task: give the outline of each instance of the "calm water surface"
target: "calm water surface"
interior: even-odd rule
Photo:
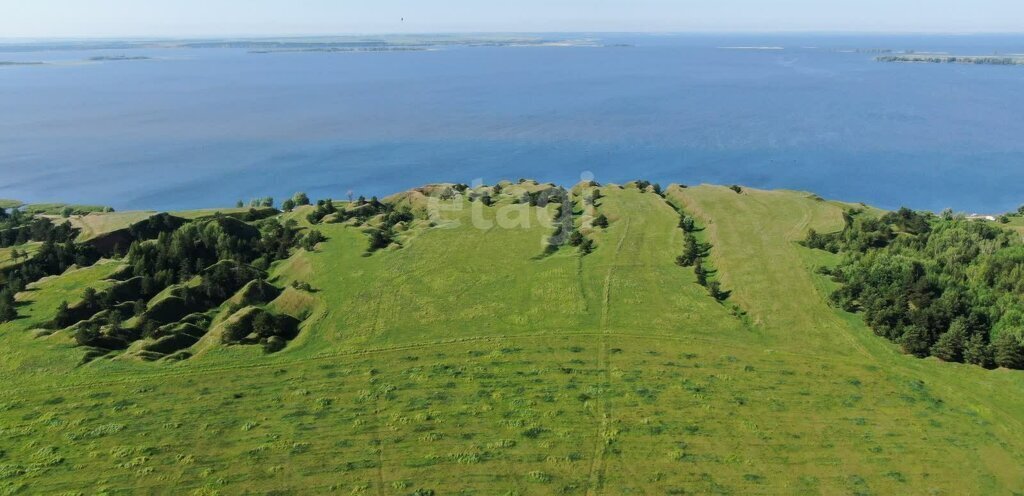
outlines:
[[[965,54],[1024,53],[1024,37],[843,37],[809,36],[605,36],[605,41],[631,47],[466,47],[423,52],[252,54],[243,49],[173,49],[4,52],[0,44],[0,60],[63,62],[49,65],[0,67],[0,198],[110,204],[117,208],[167,209],[231,205],[238,199],[269,195],[281,198],[301,190],[315,197],[386,194],[428,182],[515,179],[523,176],[572,185],[588,170],[600,181],[706,182],[810,190],[827,197],[866,202],[881,206],[997,212],[1024,204],[1024,67],[890,64],[873,62],[874,54],[850,49],[890,48]],[[77,62],[98,55],[146,55],[154,60],[87,63]],[[785,50],[725,50],[723,46],[780,46]]]

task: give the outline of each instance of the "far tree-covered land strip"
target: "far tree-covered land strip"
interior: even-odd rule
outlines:
[[[907,54],[909,55],[889,55],[876,57],[876,61],[882,62],[899,63],[923,63],[946,64],[965,64],[988,65],[1024,65],[1024,57],[1014,56],[967,56],[945,55],[927,55],[923,54],[917,55]]]

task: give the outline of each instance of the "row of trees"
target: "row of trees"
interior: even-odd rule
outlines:
[[[268,208],[274,206],[274,197],[263,197],[261,198],[255,198],[250,200],[248,204],[249,208]],[[245,204],[242,200],[236,201],[236,208],[244,208]]]
[[[843,261],[834,269],[822,269],[843,285],[830,296],[833,303],[847,310],[863,312],[866,321],[875,333],[900,344],[906,353],[921,357],[932,355],[947,361],[971,363],[986,367],[1024,368],[1024,346],[1020,343],[1024,332],[1024,248],[1018,235],[995,225],[954,216],[940,216],[903,209],[878,217],[869,216],[856,211],[846,213],[844,230],[824,235],[811,230],[804,242],[806,246],[844,254]]]
[[[684,267],[693,267],[697,279],[697,283],[707,289],[709,294],[717,301],[722,301],[728,298],[729,293],[722,290],[720,282],[710,279],[711,271],[705,267],[705,260],[711,248],[710,244],[700,242],[695,234],[699,229],[694,218],[677,208],[680,215],[680,220],[678,226],[684,233],[684,240],[682,253],[676,259],[677,265]]]
[[[551,194],[544,195],[544,198],[549,202],[558,204],[554,220],[555,227],[552,235],[548,238],[546,250],[548,253],[552,253],[558,249],[562,245],[566,244],[572,233],[576,231],[574,224],[574,205],[567,191],[562,188],[554,189]]]
[[[592,239],[587,237],[575,227],[575,205],[568,192],[561,187],[541,196],[537,204],[552,202],[559,203],[555,218],[555,229],[553,235],[548,238],[546,253],[554,253],[560,246],[567,245],[578,248],[581,255],[585,256],[593,252],[596,247],[595,243]],[[595,227],[606,228],[608,224],[607,217],[600,213],[591,224]],[[596,190],[584,199],[588,205],[595,205],[596,199],[600,197],[600,191]]]

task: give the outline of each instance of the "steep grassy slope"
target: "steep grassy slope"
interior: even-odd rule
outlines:
[[[312,253],[301,251],[272,268],[274,283],[309,282],[312,292],[289,289],[271,305],[310,315],[299,337],[282,352],[267,356],[255,348],[213,346],[189,361],[173,364],[101,360],[80,367],[65,335],[34,339],[29,335],[62,300],[102,281],[118,264],[110,262],[45,281],[23,294],[25,318],[0,327],[0,372],[8,379],[0,394],[0,490],[50,494],[73,489],[123,494],[161,492],[411,494],[418,489],[464,494],[1007,494],[1024,485],[1024,379],[1021,374],[905,358],[852,317],[828,308],[823,298],[830,282],[813,274],[813,267],[835,261],[794,244],[810,226],[825,232],[840,228],[842,206],[799,193],[703,187],[669,190],[667,197],[702,219],[719,280],[750,317],[746,323],[696,285],[693,271],[673,264],[683,245],[676,212],[658,195],[606,185],[596,208],[611,220],[608,229],[587,230],[598,249],[582,259],[571,246],[541,257],[554,209],[512,205],[508,196],[489,209],[465,202],[429,227],[412,228],[399,237],[404,247],[364,256],[368,238],[357,228],[337,223],[315,226],[329,238]],[[492,220],[518,212],[532,220],[521,227],[474,227],[473,218]]]
[[[0,269],[6,268],[18,264],[37,252],[42,243],[30,242],[25,244],[4,248],[0,248]],[[19,255],[16,261],[13,256],[16,249]],[[27,256],[22,254],[22,253],[27,254]]]

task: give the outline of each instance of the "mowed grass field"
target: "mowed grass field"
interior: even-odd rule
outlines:
[[[444,494],[1012,494],[1024,487],[1024,379],[1021,374],[905,357],[852,316],[836,311],[824,302],[832,282],[813,273],[816,266],[835,263],[831,255],[797,246],[807,229],[837,230],[844,206],[803,193],[714,187],[669,188],[667,198],[701,219],[718,280],[733,294],[723,306],[709,297],[690,270],[673,264],[683,245],[676,212],[662,197],[606,185],[596,208],[611,220],[608,229],[589,231],[598,249],[584,258],[569,246],[542,257],[554,210],[511,204],[507,196],[488,209],[467,202],[431,227],[413,228],[399,236],[404,247],[364,256],[367,238],[358,228],[335,224],[316,226],[329,238],[313,253],[300,251],[271,270],[274,283],[309,282],[314,293],[287,292],[273,304],[308,315],[300,336],[281,352],[267,356],[255,347],[214,347],[194,358],[173,364],[104,359],[82,366],[68,336],[32,337],[58,304],[89,286],[102,288],[118,264],[111,260],[40,282],[19,296],[23,318],[0,328],[0,493],[211,494],[411,494],[420,489]],[[473,217],[494,220],[518,211],[533,220],[516,228],[474,227]],[[731,304],[748,312],[743,320],[733,314]]]

